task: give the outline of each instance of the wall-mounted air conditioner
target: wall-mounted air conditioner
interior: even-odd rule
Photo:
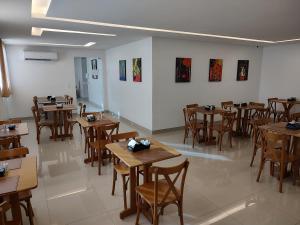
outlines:
[[[58,56],[57,52],[45,52],[29,51],[24,51],[24,59],[26,60],[30,60],[47,61],[54,61],[58,60]]]

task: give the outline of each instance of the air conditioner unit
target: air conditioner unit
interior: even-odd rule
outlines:
[[[57,52],[42,52],[28,51],[24,51],[24,59],[26,60],[30,60],[47,61],[54,61],[58,60],[58,56]]]

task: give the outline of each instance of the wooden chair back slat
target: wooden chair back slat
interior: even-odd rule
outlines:
[[[231,111],[233,106],[233,101],[224,101],[226,102],[221,102],[221,107],[222,109]]]
[[[184,162],[176,166],[167,168],[159,167],[154,167],[150,170],[152,170],[154,174],[154,205],[158,206],[158,195],[159,191],[158,188],[159,180],[159,176],[163,176],[163,178],[167,181],[168,185],[169,186],[167,190],[164,194],[164,196],[159,204],[164,205],[165,201],[168,197],[170,193],[173,193],[175,197],[176,195],[176,200],[180,202],[182,201],[184,188],[185,181],[187,170],[189,165],[189,161],[186,159]],[[181,174],[181,179],[179,183],[179,188],[176,188],[176,183],[179,178]],[[170,176],[174,176],[175,175],[174,179]]]
[[[134,131],[130,132],[123,133],[113,134],[111,137],[111,141],[114,142],[119,142],[121,140],[128,140],[132,138],[132,139],[136,139],[134,138],[138,137],[138,132]]]
[[[186,108],[194,108],[200,106],[196,103],[192,104],[190,104],[186,105]]]
[[[29,152],[28,148],[22,147],[21,148],[17,148],[6,150],[1,150],[0,153],[0,161],[3,161],[11,159],[26,157],[27,154],[29,154]]]
[[[224,130],[232,130],[236,115],[236,112],[224,111],[223,111],[221,115],[222,115],[221,129]]]

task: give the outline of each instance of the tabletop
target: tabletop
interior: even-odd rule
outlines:
[[[27,135],[29,134],[28,127],[27,123],[23,123],[25,122],[21,123],[15,123],[16,127],[15,130],[8,130],[10,129],[6,128],[8,126],[6,125],[1,125],[0,128],[0,138],[3,138],[15,136],[20,136]]]
[[[92,122],[88,122],[86,118],[80,117],[77,118],[78,123],[83,127],[85,128],[92,127],[97,127],[106,125],[111,124],[117,122],[103,116],[102,119],[97,119],[97,120]]]
[[[51,100],[50,100],[46,97],[39,97],[37,98],[38,104],[47,104],[52,103]],[[56,99],[56,101],[54,102],[59,103],[65,103],[67,100],[62,96],[57,96],[55,97]]]
[[[287,129],[286,126],[287,122],[281,122],[277,123],[272,123],[258,127],[261,129],[265,130],[272,131],[276,132],[280,134],[285,134],[290,136],[299,137],[300,137],[300,130],[295,130]]]
[[[64,111],[76,110],[78,108],[75,105],[71,104],[66,104],[61,108],[57,108],[56,105],[46,105],[42,106],[43,111],[45,112],[49,112]]]
[[[119,142],[115,143],[107,144],[106,147],[108,149],[129,167],[135,167],[150,164],[172,158],[182,156],[179,152],[174,149],[155,140],[150,138],[147,138],[151,143],[150,149],[143,150],[138,152],[132,152],[127,149],[127,147],[128,141]]]
[[[222,108],[217,107],[213,110],[206,110],[204,106],[201,106],[199,107],[192,108],[194,109],[198,112],[204,114],[210,115],[215,114],[220,114],[226,110],[220,109]]]
[[[38,184],[37,173],[37,157],[35,156],[27,156],[29,157],[21,158],[21,162],[20,166],[13,169],[9,170],[7,175],[5,177],[1,177],[0,180],[0,196],[2,195],[6,195],[10,193],[23,191],[30,190],[36,188]],[[15,160],[8,160],[6,161],[9,165],[11,161],[15,163]]]
[[[289,104],[300,104],[300,101],[295,100],[297,101],[288,101],[288,99],[272,99],[271,101],[278,103]]]

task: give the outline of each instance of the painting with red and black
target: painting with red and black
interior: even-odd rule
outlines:
[[[190,58],[176,58],[176,67],[175,82],[190,82],[191,78],[191,65],[192,59]]]
[[[209,72],[209,81],[213,82],[217,82],[222,80],[222,74],[223,60],[221,59],[210,59]]]

